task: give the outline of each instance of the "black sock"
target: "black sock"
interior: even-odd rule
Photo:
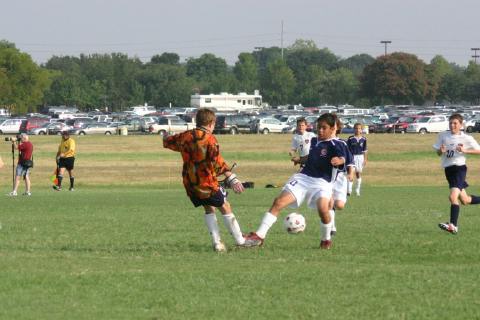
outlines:
[[[458,220],[459,215],[460,207],[461,206],[452,204],[451,206],[450,219],[450,223],[451,223],[456,226],[457,226]]]
[[[75,178],[74,177],[70,177],[70,188],[72,188],[73,190],[74,186],[74,180]]]
[[[479,204],[480,202],[480,198],[479,196],[471,195],[471,204]]]
[[[63,180],[63,176],[61,175],[59,175],[57,176],[58,184],[57,183],[58,187],[61,187],[62,181]]]

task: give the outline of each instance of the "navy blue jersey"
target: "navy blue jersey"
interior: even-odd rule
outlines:
[[[345,157],[345,162],[343,166],[339,168],[338,168],[340,172],[347,172],[347,167],[349,166],[353,166],[355,165],[353,156],[345,140],[338,138],[334,138],[335,143],[341,144],[340,145],[342,149],[344,159]]]
[[[367,139],[363,136],[358,139],[354,136],[353,135],[348,138],[347,143],[348,146],[350,150],[353,155],[359,155],[364,154],[367,150]]]
[[[342,148],[342,144],[334,139],[318,141],[315,136],[311,141],[311,145],[308,157],[304,167],[300,172],[301,173],[314,178],[321,178],[329,182],[333,181],[331,176],[335,177],[336,175],[337,168],[331,164],[331,159],[334,157],[345,157]]]

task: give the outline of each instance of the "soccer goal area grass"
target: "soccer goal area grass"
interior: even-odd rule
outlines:
[[[350,195],[345,209],[336,214],[337,232],[330,250],[319,250],[320,236],[318,214],[304,206],[295,210],[284,210],[282,217],[294,211],[304,214],[307,227],[303,233],[292,235],[284,231],[281,218],[271,229],[262,248],[237,249],[218,215],[222,238],[229,251],[221,254],[213,252],[201,209],[192,207],[181,184],[181,159],[179,154],[163,149],[160,136],[75,137],[78,151],[75,170],[76,192],[52,191],[50,178],[55,168],[55,156],[60,137],[33,137],[35,166],[32,172],[32,196],[3,197],[0,215],[0,319],[376,319],[476,319],[480,313],[478,287],[480,262],[479,209],[475,206],[461,207],[458,235],[452,235],[440,230],[437,225],[449,219],[448,189],[438,158],[432,148],[437,135],[368,135],[369,160],[364,171],[361,197]],[[217,137],[227,163],[237,162],[236,172],[242,181],[254,181],[256,186],[239,195],[230,193],[229,199],[243,232],[255,231],[263,215],[290,175],[298,169],[288,159],[291,135],[238,135]],[[0,170],[2,192],[6,194],[11,191],[12,171],[10,144],[4,143],[0,148],[5,167]],[[469,193],[480,194],[480,157],[471,156],[467,160]],[[280,188],[264,188],[268,183]],[[23,193],[23,181],[18,190]]]

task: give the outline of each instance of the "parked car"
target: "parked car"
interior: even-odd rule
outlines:
[[[24,121],[27,119],[7,119],[0,124],[0,134],[16,134],[20,133],[20,128],[22,121]]]
[[[272,117],[265,117],[267,118],[262,118],[256,119],[251,122],[250,131],[253,133],[258,133],[267,134],[271,132],[281,133],[283,129],[287,127],[287,125],[282,124],[279,120]]]
[[[194,126],[192,123],[188,123],[184,120],[179,117],[175,116],[164,116],[158,118],[158,122],[150,125],[149,132],[153,134],[161,134],[163,135],[167,133],[177,133],[185,131],[194,128]]]
[[[80,128],[74,128],[69,130],[70,135],[82,135],[101,134],[108,135],[115,134],[117,129],[117,128],[109,125],[109,124],[101,122],[100,122],[88,124],[84,127]]]
[[[86,126],[88,124],[92,123],[96,123],[97,121],[92,118],[88,117],[77,117],[79,118],[68,119],[65,121],[65,125],[66,124],[74,129],[79,129]]]
[[[42,117],[40,118],[36,117],[34,118],[28,118],[21,122],[21,123],[19,131],[21,133],[26,133],[35,128],[38,128],[43,126],[44,124],[49,123],[49,118]]]
[[[440,132],[445,131],[449,129],[449,124],[448,117],[444,115],[435,115],[433,116],[426,116],[418,119],[407,127],[407,132],[412,133],[418,133],[423,134],[433,132]]]
[[[415,116],[404,116],[400,117],[395,125],[394,124],[393,131],[395,133],[406,133],[408,125],[414,122],[419,118],[423,117],[421,116],[413,115]]]
[[[63,122],[53,122],[48,126],[47,133],[49,135],[60,135],[62,131],[67,131],[73,128]]]
[[[32,135],[46,135],[48,132],[48,127],[52,125],[52,123],[48,122],[46,123],[45,123],[40,127],[33,128],[27,131],[27,134]]]
[[[214,133],[227,133],[232,134],[245,133],[250,132],[250,126],[251,118],[247,115],[220,115],[216,117],[216,121],[214,131]]]

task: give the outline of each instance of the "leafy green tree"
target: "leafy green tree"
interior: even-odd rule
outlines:
[[[297,84],[296,95],[298,100],[302,105],[307,106],[315,106],[323,104],[328,103],[325,99],[324,93],[327,81],[328,72],[322,67],[318,65],[310,65],[307,69],[303,78],[303,82]]]
[[[464,94],[464,99],[472,104],[479,105],[480,103],[480,66],[472,61],[471,61],[467,67],[465,71],[466,79],[466,84]]]
[[[339,62],[339,67],[342,67],[351,70],[356,77],[359,77],[362,73],[365,67],[371,64],[375,61],[375,58],[367,54],[357,54]]]
[[[335,104],[333,105],[343,104],[347,103],[350,104],[354,102],[358,91],[359,86],[359,82],[351,70],[344,68],[339,68],[328,73],[323,92],[323,99],[326,103]]]
[[[229,70],[228,66],[225,60],[208,53],[209,54],[204,54],[199,58],[194,58],[188,59],[186,65],[187,71],[187,75],[196,81],[196,86],[200,92],[208,94],[209,93],[216,93],[226,91],[231,91],[235,85],[235,79],[233,75]]]
[[[439,55],[436,55],[431,61],[429,65],[427,65],[425,70],[427,78],[428,84],[428,91],[427,96],[431,101],[436,101],[439,94],[439,90],[441,83],[443,79],[447,74],[451,74],[454,70],[452,66],[446,59]]]
[[[277,47],[273,47],[265,48],[262,47],[252,53],[257,63],[259,73],[264,73],[267,68],[268,65],[273,62],[277,60],[282,58],[281,48]]]
[[[178,54],[174,53],[169,53],[165,52],[160,55],[156,55],[151,58],[151,63],[154,64],[161,64],[178,65],[180,62],[180,58]]]
[[[269,64],[262,79],[263,96],[265,101],[268,101],[270,104],[275,105],[286,104],[292,102],[292,95],[295,89],[296,81],[293,72],[282,59],[277,59],[277,60]]]
[[[397,104],[410,104],[408,103],[422,104],[426,100],[426,96],[428,92],[428,83],[426,77],[425,69],[426,65],[414,55],[405,53],[395,53],[377,58],[374,63],[367,66],[361,76],[361,86],[363,95],[371,100],[375,103],[385,103],[387,100]]]
[[[3,40],[0,44],[0,89],[0,105],[6,107],[10,108],[12,113],[25,113],[29,111],[35,111],[37,106],[42,104],[44,91],[50,84],[49,72],[36,65],[28,54],[20,52],[14,45]]]
[[[251,53],[241,53],[239,56],[237,61],[233,70],[237,81],[237,90],[245,92],[253,93],[254,90],[259,89],[258,69],[256,61],[254,57]]]
[[[459,103],[464,100],[464,96],[465,88],[467,84],[467,79],[464,73],[460,71],[456,71],[445,75],[439,87],[438,93],[437,100],[446,102],[455,103]]]
[[[188,106],[190,102],[190,97],[194,83],[193,79],[187,77],[185,67],[180,65],[160,64],[150,66],[143,71],[140,77],[140,82],[145,88],[145,97],[150,103],[158,107],[177,106]]]

